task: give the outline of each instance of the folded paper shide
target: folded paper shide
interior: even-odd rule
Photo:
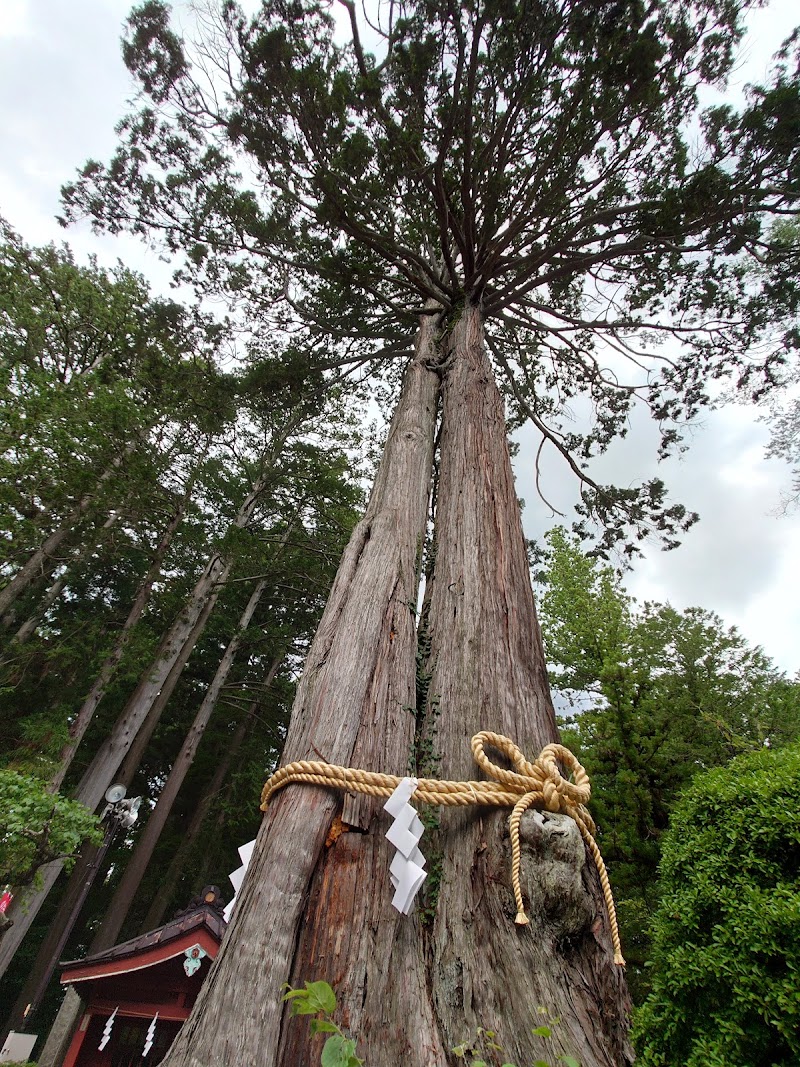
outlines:
[[[418,785],[418,779],[406,776],[401,781],[383,808],[393,817],[394,822],[386,834],[387,840],[398,850],[390,867],[390,878],[395,891],[391,904],[402,914],[409,913],[415,897],[428,874],[424,869],[425,859],[419,847],[419,842],[424,831],[424,826],[417,812],[409,802]]]

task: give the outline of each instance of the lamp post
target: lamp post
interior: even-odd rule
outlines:
[[[44,995],[68,938],[72,931],[107,852],[120,829],[130,829],[137,820],[142,797],[126,798],[126,788],[122,785],[111,785],[105,795],[107,804],[101,815],[105,830],[103,840],[94,857],[87,867],[84,880],[71,911],[63,925],[46,965],[28,1000],[25,989],[15,1007],[11,1019],[11,1029],[28,1028],[30,1020],[38,1008]]]

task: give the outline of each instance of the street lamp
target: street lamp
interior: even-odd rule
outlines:
[[[105,828],[103,840],[93,859],[87,866],[84,882],[61,932],[46,968],[43,972],[30,1000],[22,1014],[22,1023],[25,1027],[40,1004],[67,940],[77,920],[105,856],[119,829],[131,829],[138,817],[138,811],[142,801],[141,797],[126,798],[126,786],[114,783],[105,793],[106,806],[100,816]]]

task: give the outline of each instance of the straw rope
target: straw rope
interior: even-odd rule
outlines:
[[[560,744],[548,744],[533,763],[529,762],[519,748],[507,737],[484,730],[472,737],[471,746],[474,761],[493,781],[442,781],[434,779],[420,779],[413,797],[427,804],[450,806],[483,805],[512,807],[509,826],[512,849],[512,882],[517,908],[516,924],[525,925],[530,921],[525,914],[520,883],[520,851],[519,828],[522,815],[531,806],[567,815],[574,820],[591,853],[599,875],[608,915],[616,965],[624,965],[613,898],[604,862],[594,838],[595,825],[586,807],[591,793],[588,774],[571,751]],[[376,797],[389,797],[403,779],[397,776],[328,764],[322,761],[301,760],[279,768],[264,785],[260,809],[265,811],[275,792],[292,782],[335,787]],[[514,770],[507,770],[496,765],[484,754],[487,746],[500,752],[510,760]],[[561,773],[559,763],[565,768],[572,781]]]

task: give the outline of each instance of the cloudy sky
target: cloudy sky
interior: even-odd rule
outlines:
[[[701,514],[701,520],[676,551],[665,554],[652,545],[627,581],[630,589],[640,599],[668,600],[679,608],[695,604],[717,611],[792,674],[800,669],[800,516],[781,516],[781,498],[789,483],[789,473],[784,463],[763,458],[768,432],[753,409],[730,407],[707,415],[693,430],[691,450],[680,459],[654,467],[654,433],[644,419],[632,419],[629,435],[604,462],[603,479],[629,485],[656,474],[669,484],[673,497]],[[165,287],[170,269],[131,238],[96,238],[87,228],[74,227],[67,234],[56,225],[59,188],[87,158],[107,159],[114,147],[114,125],[125,111],[132,87],[118,51],[121,25],[131,6],[129,0],[0,0],[0,212],[30,244],[68,239],[80,260],[93,251],[105,266],[120,259]],[[772,54],[800,18],[794,0],[773,0],[765,9],[751,13],[751,32],[741,56],[739,82],[762,79]],[[556,519],[537,499],[533,482],[533,434],[523,432],[516,465],[520,493],[527,501],[524,517],[529,536],[538,538]],[[568,515],[575,490],[555,460],[546,469],[548,495]]]

